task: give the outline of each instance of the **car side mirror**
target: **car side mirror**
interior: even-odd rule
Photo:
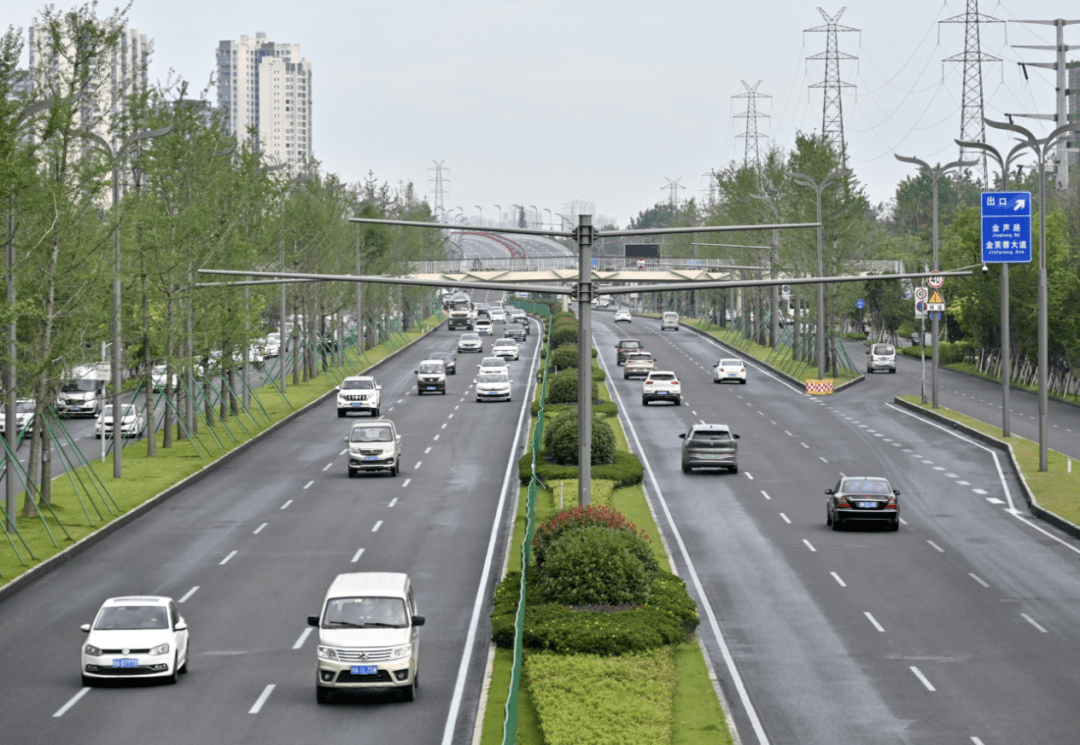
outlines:
[[[340,386],[338,386],[334,388],[335,393],[340,391]]]
[[[90,624],[82,624],[79,629],[83,632],[87,633],[91,630]]]
[[[411,617],[411,622],[413,626],[421,626],[425,625],[426,620],[424,616],[415,615]]]
[[[307,621],[308,625],[312,627],[319,627],[319,616],[308,616]]]
[[[732,434],[733,439],[740,439],[740,435],[736,434]]]
[[[869,356],[872,353],[868,350],[864,353]]]
[[[414,374],[418,374],[418,370],[414,370]]]
[[[829,488],[824,490],[825,495],[830,495],[834,494],[834,490],[831,488]]]
[[[376,385],[375,388],[377,390],[381,390],[381,385]]]
[[[175,624],[175,631],[184,631],[188,629],[188,625],[184,621],[180,621]]]
[[[349,441],[349,437],[347,434],[343,439],[344,442],[348,442]]]
[[[680,433],[679,436],[680,439],[685,439],[686,437],[686,433]]]
[[[895,489],[893,491],[894,496],[900,496],[900,491]]]

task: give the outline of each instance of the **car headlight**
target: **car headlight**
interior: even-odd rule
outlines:
[[[390,649],[390,659],[398,659],[408,657],[411,655],[411,643]]]
[[[319,658],[338,661],[337,651],[334,647],[319,646],[317,648],[317,654]]]
[[[148,654],[152,656],[156,656],[168,654],[170,650],[170,646],[167,642],[153,647],[149,650]]]
[[[89,656],[101,656],[102,650],[90,644],[86,644],[84,647],[84,653]]]

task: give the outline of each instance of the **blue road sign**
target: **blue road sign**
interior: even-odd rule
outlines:
[[[916,310],[921,313],[925,313],[927,310],[927,303],[923,301],[916,301]]]
[[[865,306],[865,300],[863,299],[857,299],[855,304],[857,309],[863,309]]]
[[[593,267],[597,267],[598,265],[598,261],[597,257],[592,257],[591,262],[591,263]]]
[[[983,192],[981,203],[982,245],[982,259],[984,263],[1030,263],[1032,259],[1031,192]]]

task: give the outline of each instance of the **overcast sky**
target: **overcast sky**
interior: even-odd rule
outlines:
[[[272,40],[299,44],[314,69],[314,152],[326,169],[353,183],[372,171],[380,180],[413,182],[421,193],[431,193],[434,159],[450,170],[445,206],[492,218],[496,205],[522,204],[557,213],[572,198],[594,202],[598,214],[612,216],[623,226],[638,212],[669,198],[668,179],[681,181],[680,198],[702,197],[708,172],[744,158],[744,99],[731,98],[761,80],[759,131],[789,150],[797,131],[821,131],[823,95],[808,86],[824,80],[824,63],[806,59],[825,50],[826,34],[803,31],[825,23],[814,2],[789,0],[715,0],[477,1],[262,0],[252,2],[134,0],[129,24],[154,40],[151,79],[165,79],[171,70],[200,89],[210,82],[218,41],[265,31]],[[900,179],[913,172],[892,153],[948,162],[958,154],[952,140],[960,134],[962,66],[941,61],[964,50],[964,25],[937,22],[964,13],[965,0],[850,0],[838,23],[861,31],[839,34],[840,51],[860,59],[841,63],[841,80],[854,85],[842,99],[850,163],[876,203],[890,200]],[[1054,113],[1054,72],[1029,68],[1031,81],[1025,81],[1016,61],[1053,61],[1051,52],[1012,49],[1012,44],[1053,44],[1054,27],[1019,24],[1015,19],[1080,19],[1080,5],[1074,0],[981,1],[979,11],[1007,22],[982,26],[983,52],[1003,60],[983,67],[986,116],[1004,120],[1004,113]],[[36,0],[4,0],[3,23],[25,28],[44,4]],[[1080,45],[1079,25],[1065,28],[1066,44]],[[1003,149],[1007,140],[991,131],[988,141]],[[1041,133],[1042,121],[1019,120]],[[838,3],[822,8],[833,16],[843,7]]]

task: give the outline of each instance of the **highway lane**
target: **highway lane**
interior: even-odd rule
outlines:
[[[1001,384],[939,367],[939,405],[946,407],[1000,427],[1002,423],[1002,407]],[[1076,459],[1080,459],[1080,407],[1050,399],[1048,413],[1048,447]],[[886,395],[919,395],[922,382],[922,361],[897,354],[897,373],[868,375],[866,383],[872,383]],[[1010,394],[1010,429],[1012,433],[1035,442],[1039,441],[1037,396],[1013,388]],[[845,341],[845,349],[856,366],[864,365],[866,347],[861,342]],[[927,400],[931,400],[931,361],[926,359],[925,388]]]
[[[606,313],[595,313],[594,338],[619,395],[631,438],[650,467],[647,484],[678,566],[704,608],[702,635],[736,717],[743,742],[806,743],[955,743],[1075,742],[1074,698],[1080,676],[1071,661],[1078,642],[1080,544],[1030,517],[1012,477],[1000,479],[993,451],[891,407],[871,380],[829,400],[814,399],[753,367],[747,386],[713,386],[708,369],[723,353],[706,339],[687,331],[658,333],[658,321],[636,319],[615,329]],[[901,492],[903,524],[898,534],[863,528],[833,532],[825,526],[825,490],[843,475],[886,475]],[[740,474],[680,473],[678,433],[698,420],[729,423],[740,435]],[[658,356],[658,369],[675,369],[683,384],[684,406],[640,405],[640,381],[624,381],[613,362],[615,340],[630,335]]]
[[[382,412],[403,434],[404,468],[397,478],[377,475],[348,480],[342,438],[349,425],[336,417],[334,400],[325,401],[210,476],[0,605],[0,633],[5,639],[34,638],[35,644],[6,644],[0,651],[0,715],[13,742],[143,743],[149,731],[162,743],[223,742],[238,743],[353,742],[357,739],[442,743],[446,728],[453,742],[470,742],[486,659],[490,598],[503,552],[517,486],[508,470],[522,450],[528,396],[539,335],[530,335],[514,377],[514,401],[509,404],[475,403],[472,371],[480,356],[459,355],[459,373],[449,378],[448,395],[416,397],[414,368],[427,352],[451,349],[458,334],[438,330],[374,372],[383,392]],[[393,694],[360,694],[323,707],[314,702],[315,642],[305,618],[318,612],[325,589],[337,572],[403,570],[412,575],[419,608],[429,621],[421,631],[420,688],[416,702],[404,704]],[[182,600],[181,610],[192,629],[191,672],[176,686],[142,685],[81,689],[78,676],[79,624],[89,622],[104,597],[157,592]],[[480,626],[470,638],[474,617]]]

